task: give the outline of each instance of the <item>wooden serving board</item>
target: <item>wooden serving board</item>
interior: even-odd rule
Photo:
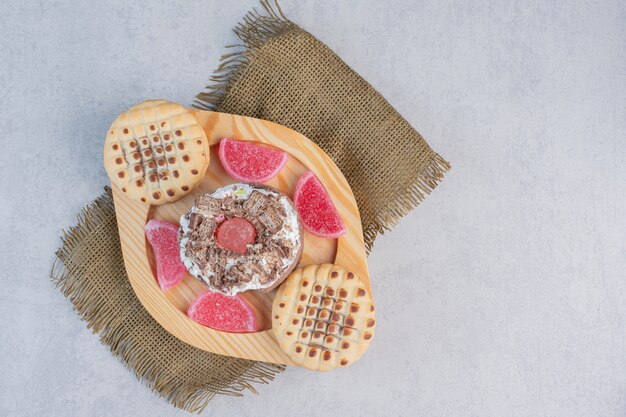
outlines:
[[[152,206],[130,199],[113,185],[113,193],[124,260],[129,279],[138,298],[155,320],[176,337],[193,346],[210,352],[242,358],[282,364],[293,364],[289,358],[280,348],[271,329],[271,306],[273,295],[255,291],[243,293],[258,315],[260,331],[253,333],[230,333],[214,330],[196,323],[187,317],[186,312],[196,296],[208,289],[203,283],[190,275],[174,288],[166,292],[162,292],[155,279],[155,266],[152,250],[145,237],[144,226],[148,220],[155,218],[178,224],[180,216],[189,210],[197,195],[213,191],[222,186],[237,182],[224,171],[217,153],[219,141],[224,137],[255,142],[281,149],[290,155],[288,162],[277,177],[266,183],[280,190],[288,196],[293,196],[298,178],[308,170],[313,171],[326,188],[347,227],[347,234],[337,239],[322,239],[305,232],[303,256],[300,265],[334,263],[356,272],[370,286],[359,211],[351,189],[343,175],[331,159],[315,144],[304,136],[286,127],[259,119],[207,111],[191,110],[205,131],[211,146],[211,158],[206,175],[198,186],[188,196],[174,203]]]

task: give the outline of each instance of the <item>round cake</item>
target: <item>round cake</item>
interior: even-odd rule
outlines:
[[[207,284],[210,289],[228,295],[250,290],[269,290],[279,285],[298,264],[302,253],[303,237],[299,217],[290,199],[278,190],[263,185],[232,184],[198,197],[190,210],[180,218],[179,242],[181,258],[190,273]]]

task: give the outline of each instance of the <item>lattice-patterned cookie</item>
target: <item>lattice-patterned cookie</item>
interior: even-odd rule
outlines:
[[[349,365],[358,360],[367,349],[374,334],[375,326],[374,308],[371,296],[366,286],[357,275],[333,264],[311,265],[295,270],[279,288],[274,299],[272,308],[273,322],[273,330],[280,346],[296,364],[312,370],[325,371]]]
[[[209,146],[207,137],[203,129],[189,110],[178,104],[162,100],[152,100],[135,105],[116,119],[111,126],[106,137],[104,151],[104,164],[112,183],[131,198],[150,204],[157,205],[175,201],[188,194],[204,175],[209,162]]]

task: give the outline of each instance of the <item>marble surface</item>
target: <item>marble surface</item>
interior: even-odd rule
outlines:
[[[324,41],[378,89],[454,166],[442,185],[392,232],[379,239],[369,260],[378,308],[378,334],[365,359],[344,371],[320,375],[291,367],[272,384],[259,387],[260,395],[215,399],[204,414],[248,416],[338,415],[345,416],[624,416],[626,412],[626,167],[626,9],[624,1],[374,1],[284,0],[283,8],[290,17]],[[185,415],[148,390],[101,345],[47,278],[61,231],[73,224],[78,210],[101,192],[108,180],[101,163],[101,144],[109,122],[132,102],[161,97],[188,104],[207,81],[226,45],[236,40],[230,30],[256,1],[2,1],[0,5],[0,211],[2,288],[0,292],[0,416],[122,416]]]

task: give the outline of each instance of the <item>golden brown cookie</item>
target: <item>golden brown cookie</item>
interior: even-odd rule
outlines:
[[[373,336],[376,325],[371,295],[366,286],[355,273],[333,264],[311,265],[295,270],[278,289],[273,302],[272,313],[273,318],[272,327],[280,346],[296,364],[312,370],[325,371],[347,366],[358,360],[367,349]]]
[[[191,112],[179,104],[161,100],[144,101],[132,107],[127,111],[121,114],[112,124],[107,134],[104,150],[104,165],[112,183],[130,198],[154,205],[176,201],[188,193],[203,177],[209,162],[209,144],[205,132]]]

